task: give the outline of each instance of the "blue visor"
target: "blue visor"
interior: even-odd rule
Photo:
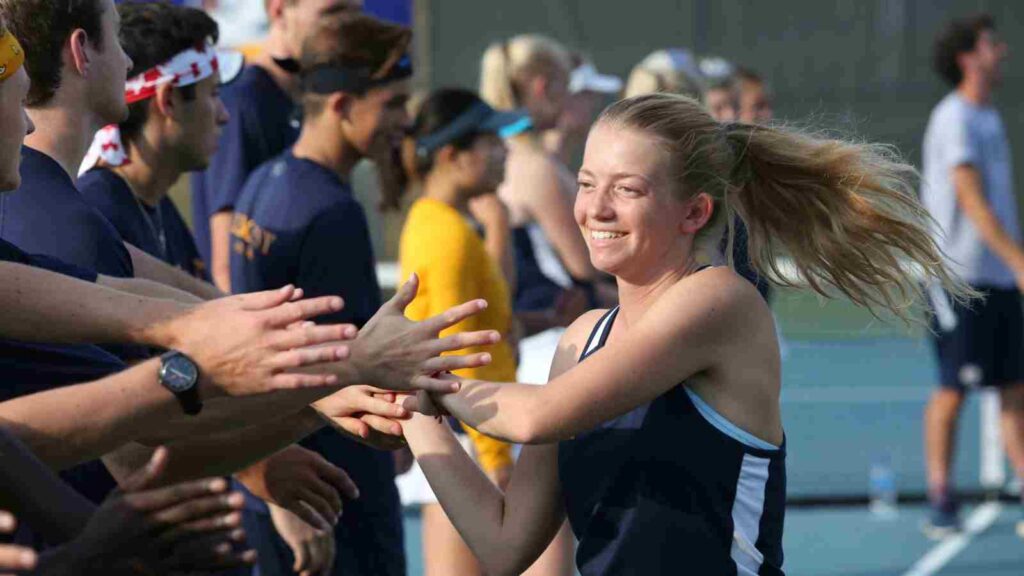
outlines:
[[[530,119],[525,113],[518,111],[497,111],[485,103],[480,102],[460,115],[451,122],[433,133],[423,137],[417,140],[417,152],[422,155],[429,154],[467,134],[476,133],[494,133],[503,138],[508,138],[521,133],[532,126]]]

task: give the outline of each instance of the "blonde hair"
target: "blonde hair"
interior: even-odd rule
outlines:
[[[697,98],[701,97],[705,89],[704,84],[691,54],[681,49],[659,50],[651,53],[633,67],[628,78],[623,97],[628,98],[645,94],[664,92]],[[692,66],[691,70],[686,69],[688,63]]]
[[[572,68],[572,56],[564,46],[555,40],[539,34],[522,34],[505,41],[491,44],[484,53],[481,66],[480,97],[492,107],[501,110],[510,110],[522,107],[519,91],[519,86],[527,80],[540,75],[548,76],[555,72],[569,73]]]
[[[916,198],[913,185],[917,172],[900,160],[892,147],[878,144],[861,144],[778,128],[735,123],[721,124],[715,121],[695,99],[676,95],[652,94],[622,100],[605,109],[598,121],[639,130],[661,140],[670,154],[678,193],[687,197],[702,191],[712,197],[715,207],[711,221],[698,235],[698,244],[719,243],[726,225],[731,253],[734,213],[748,226],[750,259],[754,268],[779,285],[796,286],[798,280],[781,271],[780,255],[789,256],[803,280],[816,292],[828,296],[828,287],[833,287],[854,302],[877,313],[880,308],[891,311],[904,320],[910,320],[910,305],[922,298],[923,285],[907,264],[916,265],[928,281],[936,281],[960,300],[977,295],[943,265],[942,253],[927,231],[931,220]]]

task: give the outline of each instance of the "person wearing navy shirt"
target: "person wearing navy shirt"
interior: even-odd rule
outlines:
[[[266,3],[270,29],[263,53],[255,58],[253,65],[246,67],[237,80],[223,90],[223,100],[231,118],[223,130],[217,151],[204,171],[194,173],[190,181],[194,231],[199,250],[216,285],[226,292],[230,292],[229,249],[229,232],[233,209],[246,179],[259,165],[275,157],[294,144],[299,134],[300,122],[294,99],[298,89],[298,79],[294,72],[294,59],[298,57],[304,39],[315,22],[325,15],[340,12],[356,12],[362,9],[363,0],[304,0],[300,2],[272,0]]]
[[[321,319],[349,321],[361,327],[380,307],[380,293],[364,208],[354,198],[348,181],[353,165],[382,142],[394,142],[407,120],[404,109],[411,69],[405,56],[410,37],[408,29],[361,15],[341,14],[320,19],[304,45],[300,63],[303,88],[303,128],[295,147],[259,167],[248,180],[237,201],[231,229],[231,287],[236,291],[249,291],[284,282],[295,282],[310,295],[338,294],[346,300],[344,311]],[[338,554],[333,574],[354,575],[397,575],[405,573],[400,503],[394,481],[394,465],[390,454],[369,449],[330,431],[321,431],[303,442],[337,464],[343,464],[361,490],[361,498],[348,504],[335,532]]]
[[[116,232],[103,216],[82,199],[69,175],[74,162],[44,151],[67,146],[47,146],[62,140],[59,134],[42,135],[38,129],[26,139],[30,144],[21,149],[20,184],[16,191],[0,195],[0,238],[27,252],[42,254],[84,269],[73,275],[94,281],[97,273],[118,277],[133,276],[132,261]],[[36,344],[2,340],[0,344],[0,398],[8,399],[37,391],[89,380],[115,372],[125,367],[118,358],[98,347]],[[35,38],[28,22],[46,11],[53,11],[50,34],[88,35],[87,48],[97,67],[112,71],[122,68],[122,80],[130,64],[115,42],[102,42],[105,33],[115,37],[116,13],[110,0],[90,0],[74,11],[61,11],[40,1],[5,5],[3,14],[11,30],[24,44],[27,71],[40,76],[56,64],[50,62],[34,47],[52,43],[51,39]],[[100,461],[91,461],[63,474],[74,488],[94,501],[100,501],[116,484]],[[25,102],[30,108],[52,101],[59,83],[69,98],[84,98],[86,81],[79,76],[78,82],[47,82],[32,77]],[[122,92],[111,86],[109,91],[94,91],[89,113],[81,113],[72,125],[89,127],[81,120],[117,116],[124,108]],[[52,259],[26,261],[27,256],[17,261],[49,267],[55,263]],[[98,27],[87,11],[101,12]],[[37,128],[50,123],[33,117]]]
[[[85,201],[69,175],[53,157],[26,145],[22,150],[21,175],[22,183],[17,191],[0,196],[0,237],[27,251],[51,256],[105,275],[128,278],[134,275],[132,260],[117,231],[101,213]]]
[[[198,278],[209,281],[209,277],[204,262],[200,256],[194,239],[188,227],[174,203],[168,196],[162,196],[154,205],[136,196],[125,179],[111,168],[99,167],[86,172],[78,180],[78,187],[85,199],[103,214],[117,230],[124,241],[135,246],[153,256],[181,269]]]

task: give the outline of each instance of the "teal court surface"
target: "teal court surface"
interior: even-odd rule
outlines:
[[[783,416],[787,434],[789,493],[785,538],[785,572],[792,576],[925,576],[934,575],[1007,576],[1024,574],[1024,541],[1015,535],[1015,521],[1024,518],[1019,504],[1008,498],[996,503],[977,498],[962,511],[968,530],[958,536],[938,542],[927,540],[919,529],[928,509],[919,502],[925,491],[922,439],[922,410],[934,383],[936,371],[930,345],[918,329],[909,331],[848,311],[843,304],[815,305],[788,300],[783,294],[774,307],[787,342],[783,366]],[[982,401],[973,394],[961,419],[955,478],[958,487],[980,495],[985,486],[981,440],[983,434]],[[867,510],[871,466],[884,465],[894,476],[902,501],[894,517],[880,517]],[[411,576],[422,574],[419,516],[412,510],[405,515]],[[1001,457],[996,459],[999,470],[993,471],[989,455],[988,483],[1006,473]],[[684,563],[678,573],[687,574]]]

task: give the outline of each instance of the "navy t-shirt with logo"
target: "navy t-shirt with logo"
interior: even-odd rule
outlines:
[[[101,212],[117,230],[123,240],[146,252],[152,256],[179,268],[200,279],[207,280],[208,275],[193,238],[179,211],[170,198],[164,197],[155,208],[136,198],[126,181],[116,173],[106,168],[95,168],[78,177],[77,186],[85,200]]]
[[[99,379],[123,370],[125,366],[120,359],[99,347],[90,345],[72,345],[40,344],[0,339],[0,402],[34,393]],[[94,502],[100,502],[117,485],[99,459],[73,467],[61,473],[62,477],[78,491]],[[11,243],[0,240],[0,261],[13,262],[47,270],[94,283],[97,274],[46,256],[29,255]]]
[[[296,141],[299,131],[295,102],[274,81],[266,70],[258,66],[249,66],[232,82],[223,87],[222,99],[230,115],[230,120],[223,128],[218,148],[205,171],[194,173],[191,180],[193,220],[196,242],[205,263],[210,263],[210,236],[209,219],[214,213],[233,209],[247,178],[258,166],[282,153]]]
[[[346,303],[341,312],[320,318],[321,321],[350,322],[360,326],[370,319],[381,305],[380,288],[376,277],[374,257],[365,213],[348,186],[331,170],[310,160],[297,158],[289,151],[259,167],[248,180],[236,204],[231,237],[231,281],[235,292],[265,290],[291,283],[304,289],[307,296],[340,295]],[[347,504],[335,533],[339,551],[336,569],[344,575],[399,575],[405,573],[400,502],[394,480],[394,468],[391,455],[349,440],[331,429],[324,429],[303,441],[303,445],[324,455],[328,460],[346,470],[360,488],[360,498]]]

